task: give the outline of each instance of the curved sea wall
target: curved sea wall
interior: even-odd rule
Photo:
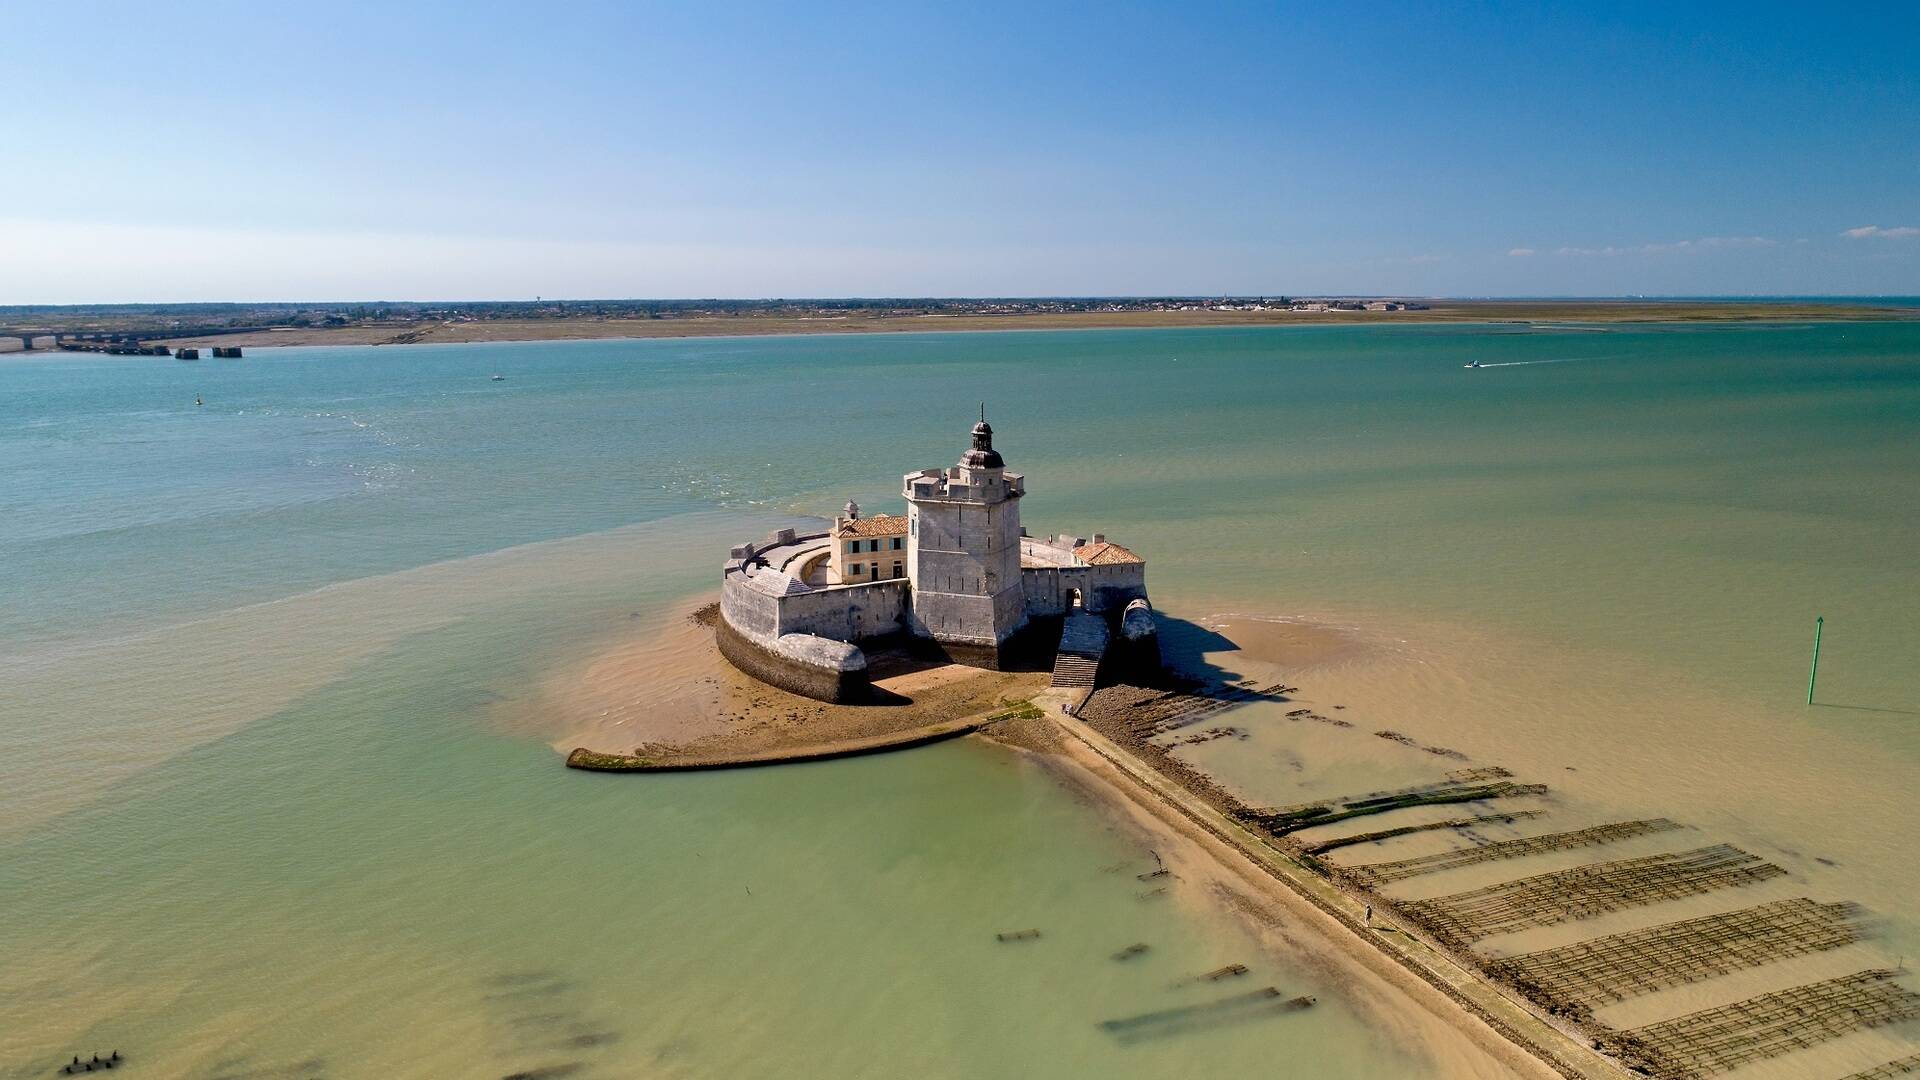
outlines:
[[[993,597],[993,617],[985,625],[1015,628],[1007,637],[969,637],[971,615],[949,610],[945,593],[913,593],[906,578],[847,585],[813,586],[793,575],[818,562],[833,541],[824,533],[800,535],[784,529],[761,541],[733,548],[723,568],[723,585],[716,637],[723,655],[738,668],[768,684],[823,701],[844,702],[865,699],[871,686],[860,642],[904,638],[955,663],[992,669],[1051,664],[1064,617],[1075,611],[1098,615],[1115,625],[1130,602],[1146,600],[1145,563],[1022,567],[1019,590],[1004,590]],[[1147,642],[1136,652],[1157,654],[1156,642]],[[1136,618],[1136,633],[1153,625]]]
[[[1162,669],[1157,623],[1149,601],[1143,598],[1131,601],[1126,606],[1120,620],[1120,631],[1109,658],[1117,665],[1116,670],[1128,673],[1128,677],[1137,680],[1150,677]]]
[[[716,642],[722,655],[737,668],[760,681],[803,696],[833,703],[850,703],[866,699],[870,692],[870,680],[865,655],[857,646],[811,635],[789,633],[764,642],[745,636],[723,618],[715,623]]]
[[[791,593],[774,598],[780,634],[809,634],[843,641],[856,642],[896,636],[905,629],[909,596],[908,579],[900,578]]]
[[[865,700],[870,688],[865,655],[853,642],[896,636],[903,630],[908,598],[908,581],[897,579],[850,586],[815,588],[774,567],[795,564],[808,548],[817,548],[826,534],[799,536],[785,529],[758,544],[736,547],[723,569],[723,587],[715,637],[724,658],[756,679],[791,692],[831,703]]]

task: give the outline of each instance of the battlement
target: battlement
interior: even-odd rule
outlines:
[[[1025,493],[1024,474],[1006,472],[1002,469],[973,469],[962,465],[945,469],[929,468],[903,476],[902,495],[909,500],[960,502],[984,504],[1022,497]]]

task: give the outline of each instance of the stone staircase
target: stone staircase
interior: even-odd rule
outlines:
[[[1062,654],[1057,659],[1053,671],[1051,685],[1057,687],[1085,688],[1094,686],[1099,664],[1097,660],[1089,658]]]
[[[1064,622],[1051,685],[1058,687],[1090,688],[1094,686],[1100,663],[1108,644],[1108,629],[1104,620],[1095,615],[1080,613],[1068,617]]]

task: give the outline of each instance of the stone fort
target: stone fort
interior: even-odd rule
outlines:
[[[870,686],[866,649],[903,647],[984,668],[1100,660],[1110,629],[1118,629],[1136,649],[1153,636],[1143,558],[1103,536],[1033,538],[1021,527],[1020,504],[1026,492],[1024,475],[1008,471],[983,412],[967,450],[954,467],[924,469],[902,477],[906,515],[864,516],[851,501],[825,532],[802,534],[786,528],[757,543],[733,547],[724,566],[717,638],[721,651],[735,666],[769,684],[824,701],[858,701]]]

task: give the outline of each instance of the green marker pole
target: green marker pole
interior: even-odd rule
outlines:
[[[1817,678],[1817,674],[1821,637],[1824,620],[1824,616],[1816,617],[1816,628],[1807,695],[1807,704],[1812,705],[1814,701],[1815,682]]]

